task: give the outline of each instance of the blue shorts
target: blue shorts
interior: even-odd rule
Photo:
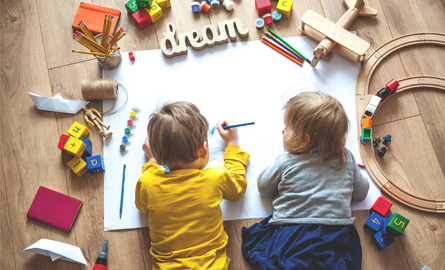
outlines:
[[[358,233],[353,225],[328,225],[306,224],[276,225],[272,225],[268,224],[271,215],[260,222],[255,224],[248,228],[244,227],[242,231],[242,252],[244,257],[250,265],[259,269],[275,270],[316,269],[332,269],[337,270],[351,269],[356,270],[361,269],[362,251]]]

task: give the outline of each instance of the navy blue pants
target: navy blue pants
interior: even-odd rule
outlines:
[[[353,225],[328,225],[306,224],[278,225],[271,225],[267,223],[271,217],[268,217],[248,228],[244,227],[242,231],[242,252],[244,257],[251,266],[266,270],[280,270],[311,269],[356,270],[361,269],[362,251],[358,233]]]

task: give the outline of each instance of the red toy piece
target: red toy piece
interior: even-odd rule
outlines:
[[[128,52],[130,53],[128,54],[131,61],[135,61],[135,58],[132,52]]]
[[[397,89],[399,85],[398,81],[397,81],[393,79],[385,85],[385,87],[378,91],[376,94],[378,96],[383,100],[390,95],[394,93]]]
[[[264,15],[268,13],[271,13],[271,4],[270,0],[255,0],[255,5],[258,15],[258,16],[262,17]]]
[[[66,149],[65,151],[64,147],[70,136],[68,135],[62,134],[59,141],[58,146],[58,147],[61,151],[66,152]]]
[[[152,23],[151,17],[150,16],[147,11],[143,8],[136,11],[136,12],[132,14],[132,16],[138,25],[140,29],[144,29],[144,28]]]
[[[375,203],[374,204],[371,208],[371,210],[378,213],[383,216],[385,216],[389,210],[392,205],[390,202],[379,196]]]

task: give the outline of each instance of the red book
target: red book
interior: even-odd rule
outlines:
[[[78,10],[72,25],[72,28],[77,31],[82,31],[78,25],[81,20],[82,20],[91,32],[95,35],[102,33],[103,29],[105,14],[110,14],[114,16],[110,32],[112,35],[115,31],[121,12],[115,9],[104,7],[81,2]]]
[[[70,231],[83,203],[82,201],[50,189],[40,186],[33,201],[27,214],[28,217],[35,219],[59,229],[68,232]]]

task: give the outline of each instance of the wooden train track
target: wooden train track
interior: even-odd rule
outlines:
[[[418,33],[402,36],[397,38],[384,44],[373,52],[364,63],[359,73],[356,91],[357,112],[358,126],[361,127],[361,117],[367,104],[365,97],[367,94],[371,77],[378,64],[387,56],[399,49],[415,45],[428,44],[433,44],[441,46],[445,46],[445,35],[438,33]],[[402,189],[395,185],[381,169],[376,160],[372,143],[366,144],[359,143],[360,151],[364,163],[370,176],[380,189],[394,199],[408,206],[422,211],[438,213],[445,213],[445,199],[433,199],[421,198]],[[393,94],[388,97],[380,104],[379,109],[388,99],[396,97],[400,92],[422,88],[430,88],[445,91],[445,79],[431,76],[416,76],[402,79],[398,79],[399,85],[398,90]],[[375,113],[379,112],[377,108]]]

